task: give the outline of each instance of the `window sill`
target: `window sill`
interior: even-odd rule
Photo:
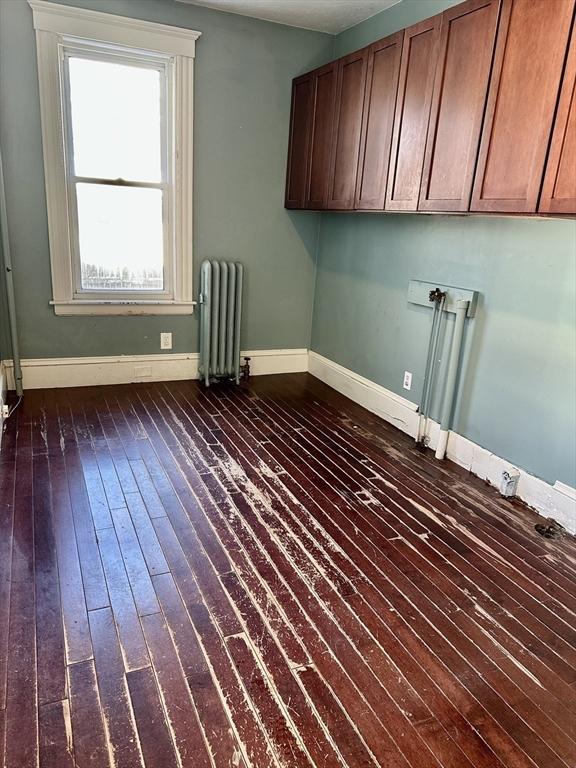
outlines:
[[[157,301],[101,300],[76,300],[74,301],[51,301],[50,303],[54,308],[55,314],[60,316],[83,315],[99,316],[108,315],[140,316],[147,315],[192,315],[196,302]]]

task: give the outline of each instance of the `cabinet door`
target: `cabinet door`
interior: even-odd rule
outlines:
[[[503,0],[495,57],[470,210],[481,211],[530,213],[535,212],[542,180],[547,149],[552,127],[574,8],[574,0]]]
[[[480,134],[487,94],[495,42],[500,0],[470,0],[443,13],[438,57],[418,210],[449,211],[468,211],[480,138]]]
[[[428,126],[438,48],[438,41],[441,22],[441,16],[436,16],[405,29],[398,91],[395,114],[393,138],[385,208],[389,210],[417,210],[427,131]]]
[[[306,75],[293,81],[288,161],[285,200],[285,208],[303,208],[305,203],[309,155],[311,120],[312,114],[312,99],[313,79],[311,75]]]
[[[332,142],[330,185],[327,207],[334,209],[350,209],[354,207],[354,202],[362,121],[368,53],[368,49],[362,49],[338,60],[334,132]]]
[[[551,145],[540,203],[539,211],[543,212],[576,214],[576,24],[575,24],[570,45]]]
[[[398,85],[403,35],[403,30],[370,46],[368,56],[362,129],[357,176],[355,208],[361,210],[383,210],[385,201],[395,107]]]
[[[332,62],[313,73],[313,108],[307,195],[305,208],[316,209],[326,208],[329,185],[331,149],[331,144],[333,132],[334,108],[336,79],[336,62]]]

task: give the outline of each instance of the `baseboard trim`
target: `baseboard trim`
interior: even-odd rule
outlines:
[[[198,353],[168,353],[166,354],[69,358],[27,359],[21,360],[24,389],[74,387],[152,381],[198,379]],[[261,375],[308,372],[333,388],[414,438],[417,434],[419,418],[416,404],[336,363],[315,352],[301,349],[247,350],[241,354],[250,358],[251,375]],[[576,533],[576,490],[558,481],[552,485],[530,474],[457,433],[450,431],[446,457],[498,488],[503,471],[517,470],[520,474],[517,496],[544,516],[554,518],[572,533]],[[0,366],[0,402],[4,402],[6,389],[14,389],[13,362],[6,359]],[[440,425],[430,419],[427,432],[430,448],[436,449]]]
[[[4,421],[3,410],[7,400],[7,373],[4,361],[0,361],[0,448],[1,446],[4,427]]]
[[[418,428],[418,406],[405,398],[401,397],[380,385],[310,350],[308,370],[310,373],[352,400],[396,426],[404,432],[415,436]]]
[[[576,534],[576,490],[565,484],[557,481],[554,485],[534,476],[468,439],[452,431],[449,434],[446,457],[496,487],[500,486],[502,471],[517,470],[520,474],[516,495],[542,515],[554,518],[572,533]],[[418,405],[406,399],[313,351],[309,351],[309,372],[316,377],[350,399],[384,419],[415,439],[418,429]],[[437,422],[429,420],[427,432],[430,448],[436,449],[440,428]]]
[[[163,354],[68,358],[21,359],[24,389],[75,387],[94,385],[119,384],[138,382],[198,379],[198,353],[168,353]],[[251,358],[250,365],[252,375],[304,372],[308,369],[308,349],[276,349],[272,350],[250,350],[240,353]],[[5,361],[8,389],[14,389],[14,381],[12,360]]]
[[[247,351],[241,353],[242,357],[250,357],[250,367],[251,375],[263,375],[293,373],[302,373],[308,371],[308,349],[303,348],[301,349],[279,349]]]

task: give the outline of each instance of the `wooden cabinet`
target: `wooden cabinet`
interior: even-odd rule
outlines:
[[[297,78],[293,82],[285,203],[286,208],[303,209],[307,208],[320,209],[326,206],[329,182],[334,103],[336,80],[336,66],[334,62]]]
[[[428,211],[467,211],[469,206],[482,122],[486,101],[496,34],[500,0],[470,0],[443,13],[439,48],[418,209]]]
[[[503,0],[495,58],[471,206],[471,211],[535,212],[542,180],[574,9],[574,0]]]
[[[293,84],[292,95],[291,115],[285,204],[286,208],[303,208],[306,200],[310,133],[312,118],[312,107],[313,79],[312,75],[306,75],[295,80]]]
[[[547,213],[569,213],[576,214],[576,24],[573,31],[560,97],[540,202],[539,211]]]
[[[305,204],[305,208],[321,209],[326,207],[329,184],[331,150],[334,122],[334,108],[336,85],[336,63],[332,63],[314,72],[313,80],[313,99],[307,192]]]
[[[371,45],[368,51],[366,80],[360,149],[358,163],[355,202],[355,208],[359,210],[383,210],[384,206],[397,92],[403,35],[403,30]]]
[[[417,209],[436,64],[441,20],[441,16],[435,16],[405,30],[403,44],[400,74],[396,106],[390,165],[385,206],[386,210],[408,211]]]
[[[293,80],[290,136],[285,203],[287,208],[323,210],[461,212],[576,214],[576,36],[572,32],[576,0],[468,0],[437,15]]]
[[[349,209],[354,207],[354,203],[361,132],[368,53],[368,48],[346,56],[338,61],[336,96],[334,116],[334,134],[332,139],[331,170],[327,208]]]

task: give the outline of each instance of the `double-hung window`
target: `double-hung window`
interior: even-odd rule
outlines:
[[[192,312],[192,95],[194,47],[199,33],[35,0],[30,0],[36,28],[54,308],[57,314],[184,314]]]

